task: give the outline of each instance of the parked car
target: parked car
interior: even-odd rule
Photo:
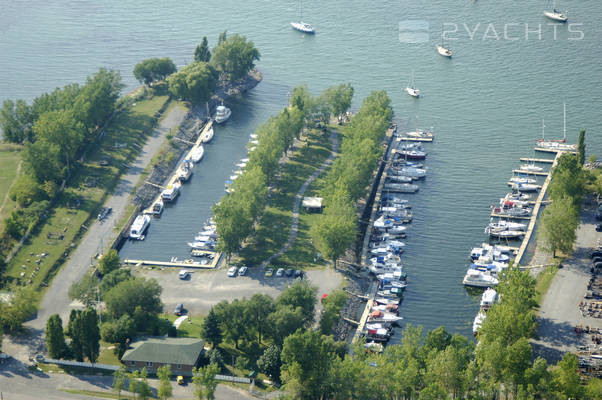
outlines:
[[[293,276],[294,272],[294,270],[292,269],[287,269],[285,272],[286,276],[289,277]]]
[[[294,275],[295,278],[298,278],[303,276],[303,272],[300,270],[295,270]]]
[[[284,273],[284,269],[282,268],[278,268],[278,270],[276,272],[276,277],[283,277]]]
[[[272,277],[274,272],[272,268],[266,268],[264,275],[266,277]]]
[[[174,312],[175,315],[179,316],[183,315],[184,309],[183,305],[184,304],[180,303],[176,305]]]
[[[248,269],[246,266],[243,266],[239,268],[238,273],[240,276],[244,276],[247,273]]]
[[[235,266],[228,268],[228,273],[226,274],[230,277],[235,277],[237,274],[237,270],[238,270],[236,266]]]
[[[184,280],[190,277],[190,275],[189,271],[185,270],[180,270],[179,273],[179,279]]]
[[[598,232],[602,232],[602,224],[597,224],[595,228],[596,231]]]

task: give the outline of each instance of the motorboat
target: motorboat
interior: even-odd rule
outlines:
[[[231,110],[227,107],[225,107],[222,102],[222,104],[221,105],[216,107],[216,111],[214,119],[217,124],[225,122],[230,118],[231,114]]]
[[[304,33],[310,34],[314,34],[315,30],[312,25],[308,24],[309,23],[299,22],[291,22],[290,24],[293,28],[294,29]]]
[[[420,129],[418,130],[406,132],[402,136],[413,138],[417,138],[432,139],[434,136],[432,132],[431,131],[423,130]]]
[[[404,149],[400,150],[397,150],[396,153],[397,154],[401,157],[407,159],[419,160],[427,158],[426,157],[427,153],[421,150],[415,149]]]
[[[511,177],[508,184],[511,185],[516,183],[516,184],[520,183],[521,184],[536,184],[537,182],[537,180],[532,178],[528,178],[519,176],[515,176]]]
[[[190,156],[191,160],[195,163],[197,163],[201,161],[204,155],[204,147],[201,145],[196,147],[191,151]]]
[[[483,311],[479,311],[475,317],[474,321],[473,322],[473,335],[477,337],[478,332],[481,328],[486,318],[486,313]]]
[[[498,220],[500,221],[490,222],[487,228],[491,230],[514,230],[525,231],[527,228],[527,224],[523,223],[519,223],[513,222],[506,220]]]
[[[384,312],[380,311],[373,311],[369,314],[368,321],[372,323],[375,322],[384,322],[388,323],[395,324],[404,319],[403,318],[403,317],[398,316],[393,313]]]
[[[389,298],[375,298],[374,301],[375,302],[379,304],[392,304],[397,305],[401,302],[400,301],[399,299]]]
[[[523,192],[533,192],[537,191],[542,187],[538,186],[540,185],[532,184],[512,183],[511,186],[513,190],[517,190]]]
[[[490,245],[486,243],[482,243],[481,247],[476,247],[471,249],[470,258],[472,261],[480,263],[502,262],[505,263],[509,262],[510,258],[510,250],[498,245]]]
[[[414,193],[418,191],[419,189],[418,185],[406,183],[400,183],[402,184],[394,183],[385,183],[384,186],[384,190],[392,192],[405,193]]]
[[[182,182],[188,181],[190,178],[192,174],[192,169],[188,162],[184,161],[181,165],[176,173],[177,178]]]
[[[212,235],[202,235],[200,234],[194,237],[195,242],[199,242],[210,243],[215,244],[216,240],[216,236]]]
[[[511,193],[507,193],[505,197],[501,200],[508,201],[527,201],[531,199],[531,195],[527,193],[521,193],[520,191],[516,191]]]
[[[500,230],[488,229],[487,233],[492,237],[503,239],[517,239],[522,237],[526,234],[524,231],[516,230],[510,230],[502,229]]]
[[[197,237],[209,237],[207,238],[213,239],[217,238],[217,234],[215,230],[202,230],[204,231],[200,231],[197,235]],[[196,241],[196,238],[195,239]]]
[[[410,176],[398,175],[388,174],[387,173],[386,178],[389,182],[396,183],[410,183],[414,180]]]
[[[251,133],[253,134],[249,134],[251,135],[249,136],[251,140],[257,139],[258,137],[258,135],[254,133]]]
[[[379,305],[378,304],[372,306],[372,310],[374,311],[378,311],[396,313],[400,310],[398,310],[398,305],[393,304]]]
[[[366,332],[366,337],[371,340],[376,341],[380,341],[384,342],[388,341],[391,335],[391,334],[390,330],[386,329],[368,329]]]
[[[201,142],[203,143],[207,143],[211,141],[214,135],[214,131],[212,126],[211,128],[206,131],[202,134]]]
[[[153,215],[157,215],[156,216],[161,214],[164,208],[164,204],[162,200],[160,199],[154,203],[151,211]]]
[[[193,249],[206,250],[213,250],[215,246],[215,245],[210,243],[204,242],[195,241],[193,242],[189,242],[188,245],[190,247]]]
[[[162,200],[165,201],[169,202],[173,201],[177,198],[180,193],[181,183],[179,182],[175,182],[162,191],[161,196]]]
[[[537,166],[533,164],[524,164],[520,165],[520,171],[537,172],[541,172],[545,169],[544,168]]]
[[[411,167],[403,167],[398,170],[399,174],[407,176],[414,178],[424,178],[426,175],[426,169]]]
[[[486,310],[492,306],[498,299],[498,295],[495,289],[491,288],[488,288],[483,294],[481,298],[480,305],[481,309]]]
[[[143,214],[139,214],[135,219],[130,228],[129,235],[130,239],[140,240],[144,240],[145,236],[144,234],[150,224],[151,220],[150,216]]]
[[[480,287],[484,288],[496,286],[499,283],[498,279],[493,276],[489,273],[476,269],[468,269],[463,279],[463,283],[465,286]]]
[[[493,209],[493,213],[501,215],[506,215],[509,217],[525,217],[530,215],[532,211],[532,209],[528,207],[525,208],[521,207],[516,207],[506,208],[498,207]]]
[[[558,10],[554,8],[552,11],[545,10],[543,13],[547,18],[560,22],[566,22],[568,21],[568,17],[565,10],[565,13],[563,13]]]

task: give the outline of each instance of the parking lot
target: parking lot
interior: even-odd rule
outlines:
[[[227,268],[207,271],[203,270],[189,269],[190,277],[185,280],[179,279],[179,268],[154,269],[150,270],[140,267],[131,269],[135,275],[157,279],[163,288],[162,299],[166,311],[172,312],[178,303],[183,303],[185,309],[190,315],[206,314],[212,306],[223,300],[231,300],[244,297],[249,298],[256,293],[267,294],[275,298],[290,284],[294,281],[294,277],[265,277],[263,268],[250,268],[245,276],[227,277]],[[318,288],[317,294],[318,298],[324,293],[329,293],[340,287],[345,277],[331,268],[324,268],[305,272],[305,278]]]

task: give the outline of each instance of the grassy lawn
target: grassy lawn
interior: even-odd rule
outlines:
[[[241,261],[250,266],[258,265],[267,258],[279,250],[288,240],[292,218],[292,211],[296,194],[309,176],[315,172],[330,154],[331,146],[329,139],[329,134],[316,131],[308,134],[307,140],[301,148],[295,152],[283,167],[280,179],[276,184],[268,204],[254,234],[240,253]],[[273,263],[278,266],[283,265],[295,268],[301,268],[309,266],[323,265],[315,259],[317,252],[312,244],[309,234],[310,226],[315,219],[319,218],[321,214],[311,214],[300,210],[298,235],[292,248],[280,258]],[[316,179],[303,196],[313,196],[320,190],[322,179]],[[320,177],[326,176],[327,170]]]
[[[101,391],[85,390],[61,388],[58,389],[64,392],[78,395],[89,396],[99,398],[118,399],[117,393]],[[122,391],[121,396],[120,394],[119,399],[135,399],[134,396],[124,394],[125,391]],[[152,397],[155,398],[157,397]]]
[[[113,350],[114,344],[103,342],[105,341],[100,341],[100,353],[98,358],[96,362],[100,364],[116,365],[120,366],[122,365],[117,356]]]
[[[536,279],[537,279],[535,289],[536,292],[535,296],[535,300],[538,306],[539,306],[550,286],[552,281],[558,270],[558,266],[554,265],[548,267],[539,274]]]
[[[200,316],[193,316],[191,315],[189,320],[182,322],[178,331],[178,337],[184,337],[201,338],[201,329],[204,318]],[[172,323],[179,317],[171,313],[167,314],[167,313],[160,316],[162,318],[166,318]]]
[[[5,276],[8,281],[15,284],[37,287],[43,282],[47,283],[53,270],[64,261],[69,249],[74,247],[81,230],[82,234],[86,228],[79,230],[88,220],[92,220],[108,194],[115,188],[121,174],[136,157],[147,139],[155,120],[153,116],[168,100],[168,96],[156,96],[152,99],[139,101],[129,111],[120,113],[109,126],[100,146],[96,146],[86,155],[86,161],[78,170],[77,174],[71,178],[69,186],[59,197],[54,208],[48,213],[45,223],[41,223],[10,263]],[[102,160],[109,160],[109,166],[103,167],[98,164]]]
[[[6,143],[0,143],[0,224],[11,212],[15,208],[16,203],[8,198],[8,192],[17,176],[21,165],[21,154],[22,146]]]

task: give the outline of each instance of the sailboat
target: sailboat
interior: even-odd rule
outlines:
[[[446,57],[451,58],[453,54],[451,50],[445,47],[444,42],[443,28],[442,26],[441,33],[441,44],[436,46],[438,53],[442,56]]]
[[[292,22],[290,23],[293,28],[301,32],[310,34],[314,34],[315,30],[312,25],[301,21],[299,22]],[[300,10],[301,20],[302,18],[302,1],[300,4]]]
[[[576,145],[566,144],[566,104],[563,104],[563,139],[545,140],[545,123],[542,118],[542,138],[537,140],[536,147],[546,149],[552,149],[562,151],[576,151],[577,147]]]
[[[548,18],[556,21],[563,22],[567,22],[568,18],[567,14],[567,10],[563,13],[556,9],[554,3],[552,10],[553,11],[544,10],[543,14]]]
[[[406,88],[404,88],[404,92],[405,91],[411,96],[417,98],[420,96],[420,92],[419,89],[415,88],[414,85],[414,75],[412,70],[412,72],[411,78],[410,82]]]

